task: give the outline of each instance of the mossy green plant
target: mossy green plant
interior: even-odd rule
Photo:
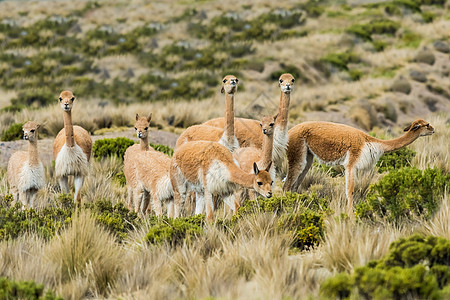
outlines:
[[[377,162],[378,172],[380,173],[411,166],[411,162],[417,153],[413,150],[405,147],[395,151],[383,154]]]
[[[450,280],[450,268],[448,263],[450,256],[450,240],[432,236],[425,237],[416,235],[406,238],[402,238],[392,243],[388,253],[382,259],[369,262],[366,266],[357,268],[351,274],[345,273],[340,273],[326,280],[321,286],[321,293],[324,297],[346,299],[350,298],[391,299],[411,299],[415,298],[426,299],[439,299],[444,294]]]
[[[171,245],[172,247],[181,246],[186,243],[188,243],[203,233],[203,228],[205,225],[205,220],[204,215],[197,215],[197,216],[182,218],[178,218],[174,219],[170,218],[151,217],[149,220],[151,226],[145,238],[145,241],[151,244],[163,244],[165,243]]]
[[[95,158],[99,159],[111,156],[116,156],[119,158],[123,159],[125,152],[127,148],[134,144],[134,141],[127,138],[119,137],[117,138],[112,138],[102,139],[95,141],[92,150],[93,154]]]
[[[40,300],[61,300],[64,298],[56,296],[50,289],[45,292],[43,284],[38,284],[33,281],[17,281],[4,277],[0,277],[0,299],[5,299],[12,300],[17,299]]]
[[[397,223],[406,220],[419,217],[426,219],[430,219],[437,210],[445,190],[449,188],[450,174],[444,174],[440,169],[427,169],[423,171],[413,167],[405,167],[397,170],[392,170],[378,182],[370,186],[368,194],[366,198],[366,202],[362,202],[356,206],[356,215],[361,218],[369,218],[373,219],[377,217],[385,218],[387,221]]]
[[[8,128],[3,130],[1,134],[1,140],[4,141],[8,141],[19,140],[22,138],[23,134],[22,125],[23,127],[24,123],[14,123]]]

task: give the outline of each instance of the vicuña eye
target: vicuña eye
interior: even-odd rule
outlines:
[[[62,97],[59,97],[59,100],[62,101]]]
[[[148,129],[148,127],[145,127],[145,131],[149,130]]]
[[[227,79],[225,79],[224,78],[223,83],[226,83],[227,81]]]
[[[136,126],[135,129],[136,130],[137,130]]]
[[[34,133],[36,131],[33,129],[29,131],[32,133]]]
[[[296,80],[294,79],[290,80],[292,81],[292,83]]]
[[[71,101],[74,101],[75,99],[75,97],[73,97],[72,96]]]
[[[258,186],[260,186],[264,183],[261,182],[257,182]]]
[[[238,82],[239,81],[236,77],[235,81]]]
[[[264,125],[260,124],[261,127]]]
[[[279,82],[282,83],[283,81],[284,80],[280,79]]]
[[[271,128],[272,127],[274,126],[274,123],[271,123],[269,124]]]

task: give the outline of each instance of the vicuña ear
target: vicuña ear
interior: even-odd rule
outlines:
[[[272,160],[267,167],[266,170],[268,173],[272,165]]]
[[[259,171],[258,167],[255,161],[253,165],[254,174],[256,175],[260,172]]]
[[[414,126],[411,130],[414,131],[416,131],[422,126],[418,124]]]
[[[222,85],[221,92],[222,93],[226,92],[225,91],[223,86]]]
[[[151,114],[147,117],[147,121],[150,123],[152,117],[152,113],[149,113]]]
[[[408,125],[408,126],[404,128],[404,132],[406,132],[410,130],[412,124]]]
[[[273,117],[273,118],[275,122],[278,116],[278,113]]]
[[[40,124],[37,124],[36,129],[38,129],[42,126]]]
[[[140,115],[136,114],[136,122],[139,118],[139,116]]]

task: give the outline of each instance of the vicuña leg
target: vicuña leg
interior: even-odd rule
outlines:
[[[62,193],[69,193],[69,187],[68,180],[68,176],[63,176],[58,179],[60,188]]]
[[[195,208],[195,215],[201,214],[204,213],[205,209],[205,199],[203,194],[196,192],[195,195],[196,199]]]
[[[233,211],[234,214],[236,211],[236,198],[234,193],[231,193],[230,195],[223,197],[223,199],[224,203]]]
[[[346,193],[348,201],[347,211],[350,216],[353,215],[353,201],[354,181],[354,177],[355,171],[353,166],[347,166],[345,169],[346,189]]]
[[[28,206],[32,208],[34,208],[34,204],[37,194],[38,190],[37,189],[33,189],[28,192]]]
[[[155,213],[157,216],[161,216],[162,214],[162,206],[161,201],[157,192],[152,194],[151,198],[152,196],[153,209]]]
[[[307,173],[311,167],[313,162],[314,157],[312,153],[308,151],[307,153],[306,160],[306,165],[303,170],[300,174],[296,180],[292,189],[295,192],[297,192],[300,185],[303,181]]]
[[[83,185],[84,180],[84,176],[75,176],[74,179],[75,194],[74,195],[74,201],[79,203],[80,205],[81,203],[81,189]]]
[[[130,210],[132,210],[133,204],[133,188],[129,187],[127,187],[127,192],[128,208]]]
[[[214,216],[214,206],[212,194],[205,188],[204,195],[203,195],[205,203],[206,203],[206,216],[208,220],[213,220]]]
[[[293,147],[298,150],[298,152],[288,151],[288,161],[289,165],[287,177],[283,187],[283,192],[290,191],[294,191],[293,189],[294,185],[298,178],[305,168],[307,164],[307,152],[308,150],[304,140],[300,139],[301,140],[290,141],[289,147]]]

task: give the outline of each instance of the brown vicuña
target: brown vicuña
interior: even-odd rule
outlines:
[[[38,149],[37,145],[39,124],[29,121],[23,125],[22,129],[24,133],[24,139],[28,141],[28,151],[17,151],[9,159],[7,170],[7,178],[13,195],[16,201],[22,201],[22,208],[34,207],[34,202],[38,190],[44,187],[45,183],[45,178],[43,165],[38,155]]]
[[[277,167],[281,166],[286,151],[288,140],[288,116],[290,101],[290,95],[293,89],[295,79],[291,74],[285,73],[280,76],[278,82],[281,92],[277,120],[275,126],[272,159]],[[235,118],[235,135],[239,143],[240,147],[251,147],[262,148],[263,138],[264,135],[260,129],[259,121],[257,120],[241,118]],[[220,128],[225,128],[225,118],[215,118],[202,124]]]
[[[213,199],[213,195],[221,196],[231,206],[235,203],[234,198],[234,193],[239,186],[246,188],[253,188],[260,194],[268,198],[272,196],[272,179],[267,170],[259,170],[255,162],[254,165],[254,174],[247,173],[236,166],[231,153],[227,148],[217,142],[199,141],[187,143],[179,147],[175,152],[170,171],[172,184],[174,189],[175,217],[179,216],[180,206],[186,199],[187,193],[194,190],[197,194],[196,202],[205,203],[207,218],[212,220],[214,210]]]
[[[353,195],[355,170],[360,169],[365,169],[373,167],[384,153],[397,150],[410,144],[419,137],[434,134],[434,129],[430,124],[422,119],[418,119],[403,130],[407,133],[398,138],[390,140],[382,140],[372,137],[360,130],[346,125],[327,122],[305,122],[295,126],[289,130],[289,143],[287,151],[289,166],[288,175],[283,188],[284,191],[297,191],[298,188],[312,164],[314,156],[322,163],[330,165],[341,165],[345,167],[346,192],[348,201],[348,210],[351,214],[353,210]]]
[[[218,142],[222,144],[231,151],[233,151],[239,147],[239,143],[235,136],[234,119],[234,97],[237,90],[239,80],[234,75],[228,75],[223,78],[221,92],[225,94],[226,106],[224,122],[224,126],[221,128],[204,125],[197,125],[191,126],[184,131],[177,140],[176,147],[178,147],[188,142],[201,140]]]
[[[74,183],[75,189],[74,200],[81,204],[81,190],[85,177],[88,172],[92,146],[92,140],[88,132],[80,126],[74,126],[72,123],[72,117],[71,113],[75,97],[71,91],[62,91],[59,97],[60,105],[63,111],[64,123],[64,128],[59,132],[54,141],[53,148],[53,157],[55,161],[55,173],[60,185],[61,191],[67,193],[69,192],[68,178],[69,174],[74,176]]]
[[[245,147],[237,149],[233,154],[234,159],[238,162],[239,167],[244,171],[250,173],[253,171],[253,162],[257,162],[256,163],[259,169],[268,169],[271,176],[272,180],[275,180],[275,167],[270,168],[272,161],[273,140],[275,121],[276,123],[277,116],[274,117],[270,116],[264,116],[261,120],[260,125],[260,129],[263,133],[263,140],[262,149],[254,147]],[[250,199],[256,199],[256,195],[254,191],[250,191]],[[239,206],[240,206],[242,199],[241,195],[236,194],[236,201],[240,200],[239,201]],[[246,194],[246,191],[242,190],[241,193]]]
[[[142,194],[142,187],[138,187],[138,182],[136,176],[136,153],[142,151],[154,151],[154,149],[149,146],[148,137],[148,131],[152,115],[151,113],[148,117],[136,115],[135,129],[137,137],[140,139],[140,143],[131,146],[126,149],[124,156],[124,173],[126,180],[127,193],[128,203],[128,209],[133,210],[133,206],[136,213],[143,212],[146,208],[140,208],[140,205],[143,201],[148,203],[149,199],[140,199],[137,204],[135,200],[135,195]]]

